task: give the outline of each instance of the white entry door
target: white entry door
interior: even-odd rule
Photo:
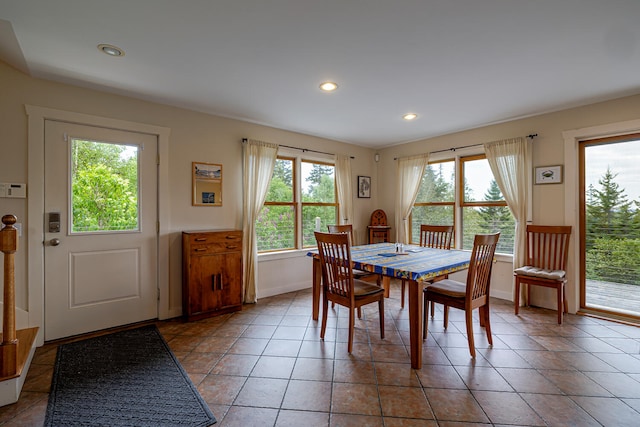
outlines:
[[[157,318],[157,136],[47,120],[45,124],[45,197],[44,239],[45,251],[45,340],[52,340],[121,325]]]

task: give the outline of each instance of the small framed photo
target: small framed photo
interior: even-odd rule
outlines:
[[[557,165],[555,166],[544,166],[535,168],[535,184],[557,184],[562,183],[562,165]]]
[[[358,176],[358,189],[357,187],[358,198],[370,198],[371,196],[371,177],[367,176]]]

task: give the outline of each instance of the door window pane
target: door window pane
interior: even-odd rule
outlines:
[[[110,143],[71,138],[71,163],[71,233],[127,231],[139,231],[139,199],[138,195],[139,177],[138,146]]]

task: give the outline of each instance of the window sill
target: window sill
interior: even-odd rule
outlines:
[[[281,251],[264,253],[258,254],[258,261],[272,261],[276,260],[294,258],[298,258],[302,256],[306,256],[309,250],[311,250],[314,248],[306,248],[304,249],[300,249]]]

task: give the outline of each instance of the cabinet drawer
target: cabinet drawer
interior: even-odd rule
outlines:
[[[242,233],[234,230],[234,231],[211,233],[201,233],[189,234],[189,242],[191,246],[196,245],[209,244],[213,243],[217,244],[233,242],[234,243],[241,244],[242,240]]]
[[[193,255],[204,254],[210,254],[226,252],[241,251],[241,242],[232,240],[227,242],[213,242],[205,244],[198,243],[190,245],[190,251]]]

